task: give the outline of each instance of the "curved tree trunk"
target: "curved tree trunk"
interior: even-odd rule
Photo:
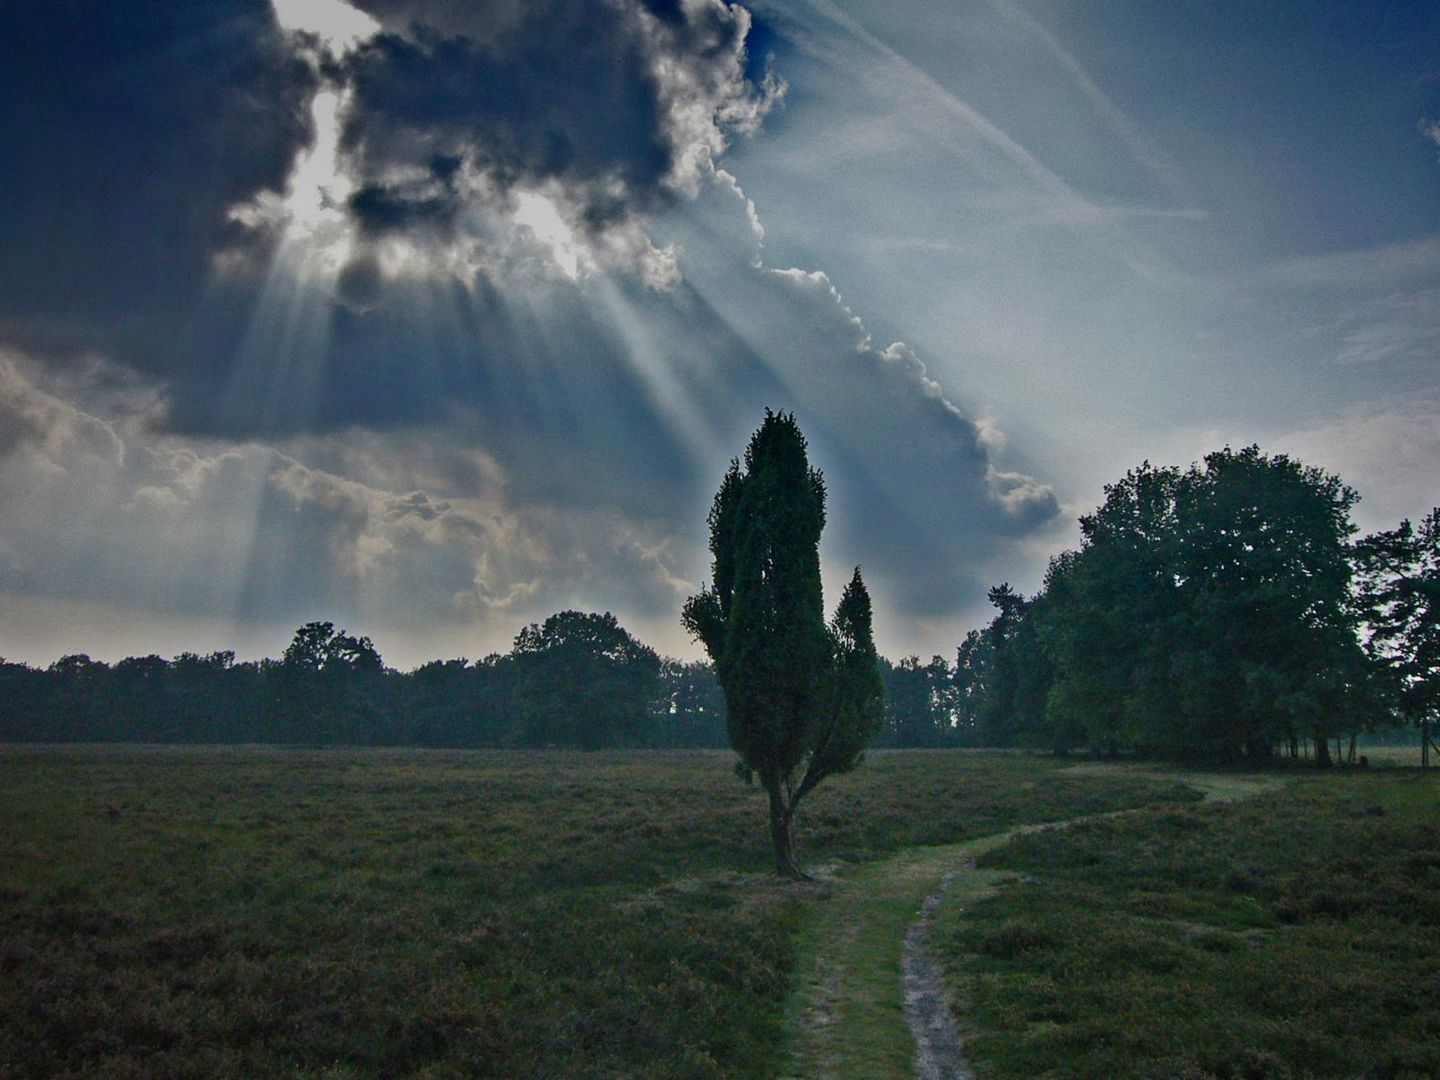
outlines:
[[[800,869],[794,859],[793,832],[793,822],[794,806],[786,807],[783,795],[778,788],[769,788],[770,829],[776,864],[776,870],[779,875],[794,880],[810,880]]]

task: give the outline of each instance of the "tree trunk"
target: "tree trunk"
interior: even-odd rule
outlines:
[[[1323,731],[1317,729],[1314,740],[1315,752],[1315,763],[1317,767],[1329,767],[1332,763],[1328,743],[1328,738]]]
[[[770,829],[776,864],[776,870],[779,875],[794,880],[809,880],[807,875],[800,870],[794,860],[793,833],[793,806],[786,808],[782,792],[777,787],[769,789]]]

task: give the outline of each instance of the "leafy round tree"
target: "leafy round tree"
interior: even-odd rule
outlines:
[[[359,744],[374,741],[379,720],[380,693],[385,677],[382,660],[368,636],[354,637],[343,630],[337,631],[332,623],[315,621],[298,628],[276,671],[282,725],[288,728],[290,739],[315,744]]]
[[[1226,761],[1264,761],[1278,746],[1312,733],[1319,763],[1328,763],[1328,739],[1358,724],[1370,709],[1369,674],[1357,634],[1359,619],[1352,597],[1351,510],[1358,496],[1336,477],[1283,455],[1270,456],[1253,446],[1215,452],[1185,471],[1145,464],[1106,489],[1106,503],[1080,520],[1085,545],[1052,561],[1043,596],[1025,614],[1049,666],[1050,686],[1023,708],[996,700],[1013,713],[1041,714],[1060,748],[1083,738],[1097,749],[1113,751],[1127,745],[1166,756]],[[992,632],[997,654],[1008,642]]]
[[[543,624],[530,624],[517,635],[512,655],[518,676],[516,695],[522,717],[513,741],[525,746],[577,746],[588,751],[608,746],[644,744],[650,707],[657,694],[660,665],[658,654],[632,637],[612,615],[571,611],[551,615]]]
[[[883,721],[883,687],[871,630],[871,602],[857,567],[830,625],[825,624],[818,546],[825,519],[825,488],[820,472],[809,465],[805,440],[793,415],[767,411],[764,422],[751,439],[742,462],[732,461],[709,515],[712,585],[686,602],[683,619],[688,630],[704,645],[715,666],[726,701],[728,738],[739,756],[737,769],[746,780],[758,778],[769,798],[770,828],[778,873],[794,878],[803,877],[794,859],[793,822],[802,799],[828,776],[852,770]]]

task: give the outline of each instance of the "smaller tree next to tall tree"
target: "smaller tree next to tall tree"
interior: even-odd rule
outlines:
[[[1416,527],[1407,519],[1394,529],[1366,536],[1357,546],[1362,616],[1370,631],[1367,649],[1385,676],[1384,684],[1391,692],[1397,713],[1420,727],[1423,765],[1430,765],[1434,742],[1432,732],[1440,713],[1440,508],[1435,508]]]
[[[768,795],[770,826],[777,871],[785,877],[804,878],[794,858],[793,823],[802,799],[826,778],[853,769],[883,722],[884,691],[871,629],[871,600],[857,568],[828,627],[824,619],[818,544],[825,521],[825,488],[820,472],[809,465],[806,444],[793,415],[767,411],[763,425],[751,438],[743,461],[732,461],[709,515],[712,585],[686,602],[684,625],[704,646],[715,665],[727,706],[727,730],[743,778],[758,779]]]

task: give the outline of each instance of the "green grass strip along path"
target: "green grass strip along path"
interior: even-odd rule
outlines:
[[[1005,872],[975,870],[974,859],[1026,832],[1149,810],[1149,806],[1022,826],[957,844],[911,849],[889,859],[864,865],[842,879],[824,880],[833,891],[800,938],[797,986],[787,1003],[786,1022],[790,1065],[786,1076],[802,1080],[910,1080],[916,1075],[917,1044],[905,1015],[902,987],[903,946],[907,930],[916,919],[926,899],[945,887],[947,902],[968,903],[991,894]],[[1150,778],[1178,780],[1199,790],[1207,802],[1235,800],[1254,796],[1284,781],[1271,778],[1190,773],[1154,774],[1116,765],[1085,765],[1069,771],[1074,773],[1143,775]]]

